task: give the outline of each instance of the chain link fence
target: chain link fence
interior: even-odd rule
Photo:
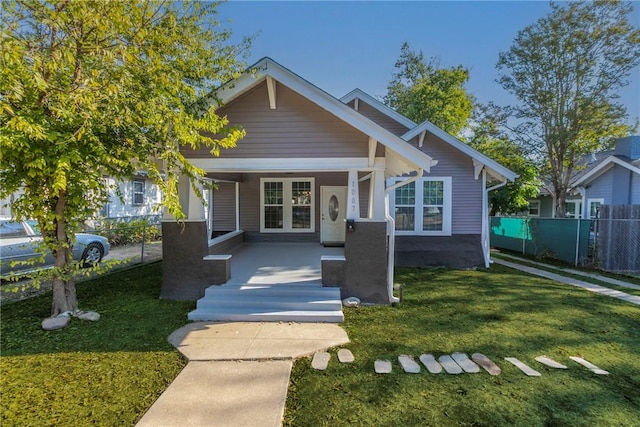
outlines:
[[[630,273],[640,273],[640,219],[566,219],[519,217],[492,217],[490,231],[491,246],[500,249],[506,249],[534,256],[558,259],[571,264],[591,267],[613,272]]]
[[[107,238],[111,246],[110,253],[104,260],[118,260],[130,264],[154,261],[162,258],[162,232],[160,216],[138,216],[134,217],[110,218],[100,219],[87,223],[86,232],[103,236]]]

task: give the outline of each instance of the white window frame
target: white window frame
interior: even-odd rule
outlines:
[[[582,200],[569,200],[565,201],[565,215],[568,218],[574,218],[578,219],[582,218]],[[574,213],[575,214],[569,214],[566,208],[566,205],[570,205],[568,204],[572,204],[575,206]]]
[[[294,178],[260,178],[260,233],[302,233],[315,232],[315,200],[316,196],[315,183],[315,178],[311,177],[298,177]],[[283,189],[283,228],[277,229],[265,228],[264,201],[264,182],[281,182]],[[292,201],[292,182],[310,182],[311,193],[310,216],[310,228],[305,229],[299,228],[293,228],[293,207],[295,206]]]
[[[527,215],[530,217],[540,217],[540,208],[541,204],[540,200],[530,200],[529,203],[527,210]],[[537,208],[536,208],[538,212],[537,214],[531,214],[531,206],[532,204],[537,205]]]
[[[595,219],[597,218],[591,215],[591,210],[592,204],[597,203],[598,203],[603,206],[604,202],[604,198],[589,198],[587,202],[587,209],[586,213],[589,219]]]
[[[146,183],[144,179],[136,178],[135,177],[132,181],[132,206],[142,206],[145,204],[146,192]],[[136,190],[136,183],[141,183],[142,185],[142,190],[141,192],[137,191]],[[142,201],[139,203],[136,202],[136,195],[141,195]]]
[[[395,235],[401,236],[406,235],[437,236],[451,236],[452,224],[452,177],[433,177],[423,177],[415,181],[415,197],[414,230],[395,230]],[[424,182],[439,181],[443,182],[443,194],[444,200],[443,211],[443,225],[442,230],[423,230],[423,194]],[[389,195],[390,214],[395,215],[395,189],[393,193]],[[388,179],[387,186],[409,179],[402,177],[397,177]]]

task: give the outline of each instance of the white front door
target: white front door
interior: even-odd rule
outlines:
[[[321,231],[320,235],[321,243],[343,243],[345,239],[346,198],[347,191],[347,187],[339,186],[321,186]]]

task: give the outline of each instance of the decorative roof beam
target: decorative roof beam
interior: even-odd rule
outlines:
[[[375,161],[376,150],[377,146],[377,140],[372,137],[369,137],[369,144],[368,159],[368,163],[369,167],[373,166]]]
[[[485,165],[477,160],[475,159],[473,159],[474,172],[474,176],[475,180],[478,180],[483,169]]]
[[[421,148],[423,147],[424,140],[426,135],[426,130],[425,130],[421,132],[419,136],[418,147]]]
[[[355,98],[354,101],[354,109],[357,111],[359,111],[359,98]]]
[[[266,78],[268,93],[270,109],[275,110],[276,108],[276,81],[269,75],[267,75]]]

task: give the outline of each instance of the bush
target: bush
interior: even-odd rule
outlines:
[[[141,243],[143,240],[147,242],[161,240],[161,227],[157,224],[153,224],[151,220],[144,218],[142,219],[125,220],[119,219],[108,219],[103,222],[103,228],[94,231],[94,233],[105,236],[109,241],[112,246],[119,246],[137,243]]]

